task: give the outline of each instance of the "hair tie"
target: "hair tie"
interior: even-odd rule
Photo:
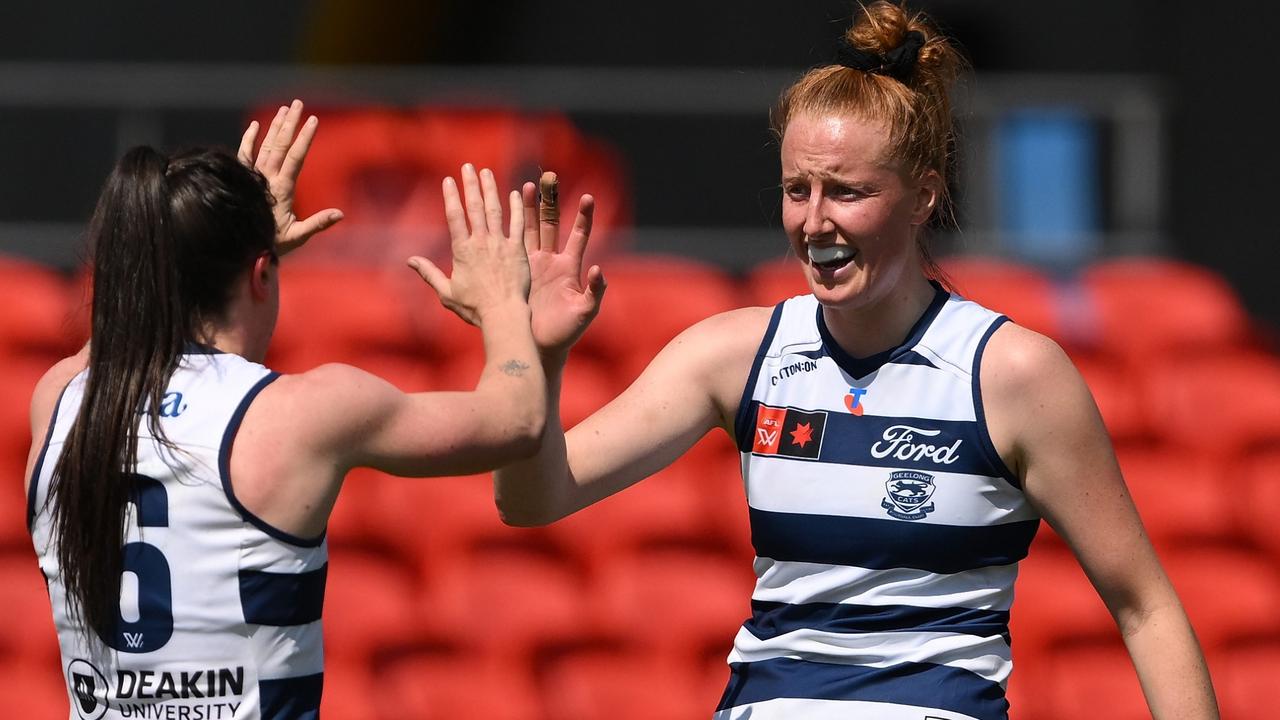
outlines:
[[[854,47],[845,37],[841,37],[837,49],[836,62],[843,66],[865,72],[889,76],[905,83],[913,71],[918,59],[920,50],[925,43],[926,39],[923,33],[917,30],[912,30],[907,33],[899,45],[883,55]]]

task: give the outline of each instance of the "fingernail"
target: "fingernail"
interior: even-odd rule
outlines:
[[[344,218],[344,214],[340,211],[335,211],[330,214],[329,218],[331,222],[336,222]]]
[[[307,124],[313,126],[318,123],[318,118],[313,115],[307,119]]]

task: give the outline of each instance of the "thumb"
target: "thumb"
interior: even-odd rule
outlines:
[[[343,212],[335,208],[331,208],[312,215],[304,220],[298,221],[290,231],[291,239],[296,239],[300,241],[304,241],[312,236],[329,228],[341,221],[345,216]]]
[[[425,257],[413,256],[408,259],[407,264],[418,273],[421,278],[435,291],[443,301],[451,297],[451,281],[434,263]]]
[[[586,295],[591,302],[593,315],[599,310],[607,285],[605,278],[601,269],[598,265],[592,265],[587,272],[587,276]]]

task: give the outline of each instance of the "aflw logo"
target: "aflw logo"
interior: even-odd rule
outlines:
[[[122,632],[126,645],[130,648],[135,649],[142,648],[144,637],[144,633],[138,633]]]
[[[927,459],[939,464],[950,465],[958,460],[958,450],[964,440],[958,439],[950,445],[936,445],[916,441],[917,435],[924,437],[934,437],[941,434],[941,430],[916,428],[908,425],[894,425],[885,430],[880,441],[872,445],[870,452],[873,457],[881,459],[891,456],[896,459],[907,461],[918,461]]]

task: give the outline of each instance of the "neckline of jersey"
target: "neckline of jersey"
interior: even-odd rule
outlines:
[[[846,351],[838,344],[826,325],[821,304],[816,307],[816,318],[818,330],[827,351],[839,367],[855,379],[866,377],[897,357],[913,349],[920,341],[951,295],[936,281],[931,279],[930,284],[935,288],[935,294],[929,305],[913,325],[906,337],[900,344],[887,350],[862,358],[855,357]]]
[[[189,355],[217,355],[226,354],[225,352],[213,346],[196,342],[187,342],[184,350],[184,354]]]

